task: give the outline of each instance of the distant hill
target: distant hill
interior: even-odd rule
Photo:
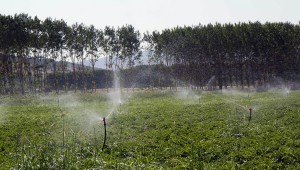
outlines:
[[[52,60],[51,62],[51,59],[46,59],[46,62],[45,59],[38,60],[34,61],[33,59],[28,59],[27,61],[29,62],[31,66],[38,67],[43,67],[44,63],[47,63],[47,71],[51,73],[52,72],[53,72],[54,67],[53,69],[54,64]],[[66,66],[65,71],[68,72],[72,72],[73,70],[73,63],[71,62],[66,61]],[[56,65],[56,68],[59,73],[61,70],[61,61],[55,61]],[[87,61],[83,64],[85,64],[85,69],[92,69],[91,64],[90,66],[89,61]],[[79,63],[75,63],[75,67],[76,69],[81,67],[81,64]],[[100,69],[99,67],[95,66],[95,69]],[[35,65],[34,63],[35,61]]]
[[[104,56],[103,58],[99,58],[97,62],[95,63],[95,67],[101,69],[105,69],[106,67],[106,59]],[[143,65],[148,64],[148,59],[147,52],[144,51],[142,54],[141,58],[141,62],[143,62],[139,65]],[[91,62],[88,60],[86,60],[85,63],[86,66],[90,66],[91,68]]]

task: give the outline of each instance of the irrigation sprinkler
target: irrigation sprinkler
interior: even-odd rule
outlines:
[[[103,117],[104,129],[104,140],[102,150],[103,151],[105,146],[107,145],[105,145],[106,141],[106,135],[107,137],[106,128],[106,121],[105,117]]]
[[[251,108],[249,108],[249,119],[248,126],[250,123],[253,109]]]
[[[121,138],[123,134],[123,130],[124,126],[122,125],[121,125],[120,132],[120,136]]]

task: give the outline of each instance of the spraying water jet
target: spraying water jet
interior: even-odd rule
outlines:
[[[286,92],[286,97],[288,97],[290,92],[290,90],[286,88],[285,90]]]

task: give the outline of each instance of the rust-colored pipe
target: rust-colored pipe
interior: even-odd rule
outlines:
[[[249,121],[248,123],[249,125],[251,120],[252,114],[253,109],[251,108],[249,108]]]
[[[106,121],[105,117],[103,117],[104,129],[104,140],[102,150],[103,151],[105,147],[106,139],[107,134],[106,131]]]

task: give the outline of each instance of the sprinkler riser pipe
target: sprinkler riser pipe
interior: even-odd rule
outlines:
[[[103,117],[103,120],[102,120],[104,124],[105,127],[106,125],[106,119],[107,118]]]
[[[102,150],[103,152],[106,142],[106,135],[107,137],[106,128],[106,121],[105,117],[103,117],[104,131],[104,140]]]
[[[252,116],[252,110],[254,109],[250,108],[249,109],[249,123],[250,123]]]

